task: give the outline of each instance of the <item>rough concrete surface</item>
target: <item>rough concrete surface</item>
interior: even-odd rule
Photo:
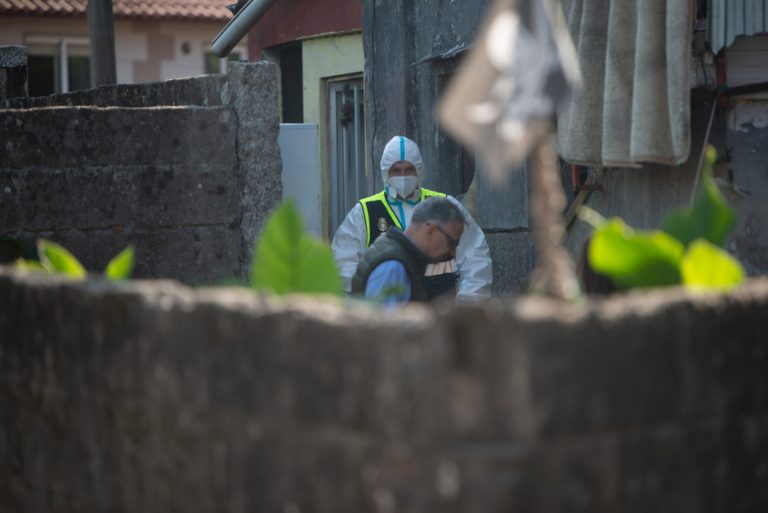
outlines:
[[[27,92],[27,59],[28,49],[23,46],[0,46],[0,106],[6,98],[12,98],[18,96],[26,96]]]
[[[80,283],[0,269],[0,495],[0,507],[14,511],[126,511],[487,512],[763,511],[768,505],[768,381],[768,338],[762,322],[768,310],[768,281],[753,280],[732,294],[687,295],[680,289],[631,294],[608,301],[565,304],[533,298],[432,311],[418,306],[390,315],[336,299],[272,298],[234,289],[190,289],[171,282]]]
[[[499,296],[506,296],[525,292],[527,286],[528,276],[534,264],[534,256],[532,248],[532,232],[527,231],[486,233],[486,239],[490,249],[493,266],[493,275],[492,294]]]
[[[227,81],[226,75],[216,74],[195,77],[140,84],[121,84],[100,86],[96,88],[65,93],[59,93],[41,97],[20,97],[6,99],[4,107],[12,109],[50,107],[57,106],[132,107],[183,106],[201,106],[210,107],[224,105],[228,103],[223,94]]]
[[[237,155],[240,163],[239,185],[242,191],[241,197],[243,236],[243,262],[251,262],[255,242],[264,222],[271,211],[282,199],[281,157],[277,140],[279,131],[278,95],[276,86],[276,67],[266,62],[252,64],[232,63],[229,68],[229,97],[238,119],[238,138]]]
[[[250,250],[268,212],[281,200],[281,165],[277,142],[278,124],[276,77],[272,64],[232,64],[229,76],[208,76],[150,84],[108,86],[43,98],[0,112],[0,234],[31,244],[38,238],[50,238],[71,250],[91,271],[101,272],[109,259],[129,243],[136,247],[135,277],[170,277],[195,284],[245,277],[250,267]]]

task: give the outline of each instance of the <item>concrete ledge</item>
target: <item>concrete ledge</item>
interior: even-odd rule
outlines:
[[[43,97],[12,98],[6,101],[4,107],[10,109],[21,109],[60,106],[130,107],[177,106],[220,106],[224,104],[222,94],[227,80],[225,75],[205,75],[203,76],[140,84],[122,84],[102,86],[96,88],[52,95]]]
[[[218,162],[223,167],[230,167],[236,164],[235,141],[236,118],[232,110],[226,107],[182,107],[150,108],[52,107],[29,110],[5,110],[0,117],[0,138],[3,142],[0,152],[0,169],[20,169],[34,167],[135,166],[142,165],[159,166],[177,164],[189,164],[201,161]],[[231,148],[222,152],[220,148]]]
[[[768,506],[768,493],[761,483],[768,460],[768,335],[762,322],[768,312],[768,280],[754,280],[732,294],[690,296],[676,289],[616,297],[612,301],[566,305],[537,298],[434,311],[417,307],[386,315],[352,303],[297,297],[278,299],[233,289],[190,289],[171,282],[78,282],[0,269],[0,437],[4,465],[0,466],[0,506],[17,511],[113,510],[117,511],[222,510],[350,512],[387,510],[410,512],[441,511],[665,511],[762,511]]]

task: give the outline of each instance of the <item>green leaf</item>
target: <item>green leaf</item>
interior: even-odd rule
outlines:
[[[134,260],[134,249],[132,245],[130,245],[109,261],[104,273],[108,279],[117,281],[129,279],[132,273]]]
[[[684,250],[683,245],[672,237],[660,231],[636,232],[629,227],[620,219],[613,218],[594,231],[590,244],[588,257],[590,265],[595,271],[611,278],[616,286],[620,288],[662,286],[680,283],[680,263]]]
[[[297,266],[296,282],[293,290],[299,292],[342,295],[342,282],[337,269],[330,246],[308,235],[303,235],[301,242],[301,248],[302,254]]]
[[[329,246],[305,234],[299,212],[291,201],[285,201],[270,217],[267,221],[258,243],[251,272],[251,286],[256,289],[267,289],[279,294],[294,292],[341,294],[342,284]]]
[[[722,246],[735,222],[736,217],[734,212],[723,197],[712,177],[712,166],[716,154],[710,145],[707,150],[707,164],[702,172],[702,179],[693,205],[672,212],[664,222],[663,231],[678,239],[686,246],[696,239],[703,238],[718,246]]]
[[[47,272],[43,267],[39,261],[35,260],[27,260],[19,258],[15,262],[15,267],[18,269]]]
[[[86,277],[86,271],[80,262],[67,250],[62,246],[53,242],[42,239],[38,241],[38,253],[40,257],[40,262],[43,268],[50,272],[62,274],[75,278],[82,279]]]
[[[686,287],[694,289],[705,289],[726,290],[734,288],[743,282],[745,274],[740,262],[720,247],[714,245],[703,239],[696,239],[689,247],[682,261],[681,267],[683,282]]]

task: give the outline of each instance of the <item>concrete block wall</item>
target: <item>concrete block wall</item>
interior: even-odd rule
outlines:
[[[128,511],[477,512],[763,511],[768,507],[768,336],[762,322],[768,311],[768,280],[754,280],[730,295],[688,295],[677,288],[623,296],[604,302],[564,304],[534,298],[433,311],[418,306],[390,315],[338,300],[266,297],[235,289],[191,289],[172,282],[75,282],[5,269],[0,277],[0,508],[15,511]]]
[[[233,64],[227,74],[148,84],[111,86],[42,98],[20,98],[6,101],[7,109],[0,111],[0,178],[0,234],[31,243],[38,238],[48,238],[66,245],[90,270],[101,272],[109,259],[129,243],[136,245],[136,276],[173,278],[197,285],[247,275],[253,244],[267,214],[281,200],[281,164],[277,139],[279,125],[275,68],[269,63]]]
[[[27,95],[27,69],[28,51],[26,47],[20,46],[6,46],[0,46],[0,102],[3,102],[7,98]]]

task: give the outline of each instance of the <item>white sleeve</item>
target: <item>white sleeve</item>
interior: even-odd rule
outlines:
[[[342,279],[345,292],[351,292],[351,280],[355,273],[359,261],[366,249],[366,230],[364,214],[361,204],[357,203],[350,211],[335,233],[331,246],[334,257]]]
[[[489,297],[491,293],[492,275],[492,265],[489,248],[482,230],[461,203],[453,197],[448,196],[461,210],[465,217],[466,221],[465,229],[457,249],[456,258],[460,273],[457,296],[457,301],[475,300]]]

